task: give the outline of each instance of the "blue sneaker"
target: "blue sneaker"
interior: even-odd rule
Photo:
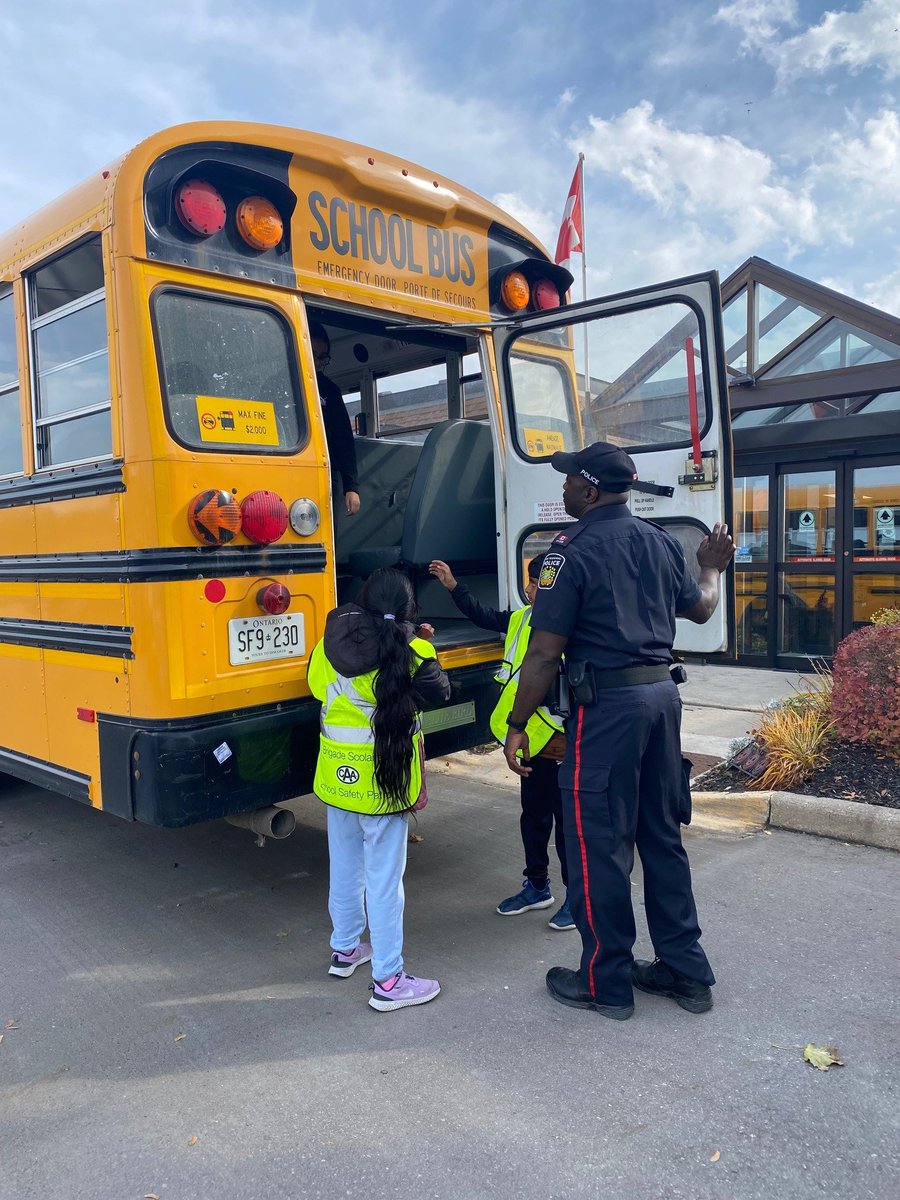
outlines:
[[[498,906],[496,910],[500,915],[517,915],[533,909],[543,909],[551,906],[554,902],[554,898],[550,889],[549,883],[541,890],[537,889],[528,879],[520,892],[503,900]]]
[[[577,928],[570,912],[568,896],[560,908],[548,922],[548,926],[555,931],[565,931]]]

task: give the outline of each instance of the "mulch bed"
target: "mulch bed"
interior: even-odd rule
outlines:
[[[829,746],[827,763],[802,783],[791,788],[792,792],[808,795],[828,797],[893,808],[900,809],[900,761],[875,749],[836,741]],[[758,784],[744,773],[728,766],[723,761],[703,776],[699,789],[706,791],[740,792],[758,790]]]

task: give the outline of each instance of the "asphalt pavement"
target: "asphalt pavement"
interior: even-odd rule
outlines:
[[[256,1200],[264,1197],[545,1198],[885,1198],[900,1195],[900,946],[900,857],[894,853],[749,826],[727,833],[687,832],[705,944],[719,978],[713,1012],[695,1017],[668,1001],[637,994],[635,1017],[623,1023],[557,1005],[544,989],[548,966],[577,964],[578,934],[550,932],[543,912],[502,919],[493,906],[518,886],[520,858],[515,787],[492,782],[474,754],[432,771],[429,804],[417,825],[425,840],[408,848],[407,969],[441,977],[444,993],[429,1006],[384,1015],[368,1010],[365,967],[348,980],[328,977],[327,858],[322,809],[313,798],[296,802],[297,832],[260,850],[247,832],[219,823],[177,831],[130,825],[25,785],[10,782],[0,789],[0,1190],[1,1200]],[[821,1073],[802,1061],[806,1042],[838,1047],[846,1065]],[[639,956],[653,957],[643,920],[639,868],[634,874]]]

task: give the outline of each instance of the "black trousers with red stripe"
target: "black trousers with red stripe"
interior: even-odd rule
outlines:
[[[631,971],[635,933],[631,881],[636,844],[642,861],[646,918],[657,957],[689,977],[710,985],[716,981],[699,941],[700,935],[688,860],[681,841],[680,824],[685,802],[680,741],[681,703],[675,683],[663,682],[599,691],[597,704],[577,708],[567,722],[567,754],[560,769],[571,910],[582,939],[581,977],[601,1004],[627,1005],[633,1002]]]

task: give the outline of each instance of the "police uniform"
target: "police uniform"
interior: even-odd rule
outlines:
[[[630,879],[636,843],[643,867],[646,916],[656,954],[665,964],[700,984],[713,985],[714,976],[702,948],[687,856],[681,843],[680,822],[689,818],[689,792],[685,786],[680,741],[681,703],[676,684],[669,678],[676,614],[690,609],[702,595],[678,543],[661,528],[635,517],[624,503],[594,508],[555,538],[543,565],[532,613],[532,628],[567,637],[566,662],[571,677],[581,664],[591,664],[595,686],[593,703],[574,703],[566,727],[566,754],[560,772],[569,873],[569,906],[582,938],[581,980],[596,1003],[627,1012],[632,1003],[632,951],[635,935]],[[591,470],[580,470],[595,486],[608,491],[625,491],[635,477],[632,460],[612,446],[607,468],[601,455]],[[554,455],[553,466],[567,474],[577,474],[587,452]],[[627,481],[615,472],[622,459],[633,468]]]

